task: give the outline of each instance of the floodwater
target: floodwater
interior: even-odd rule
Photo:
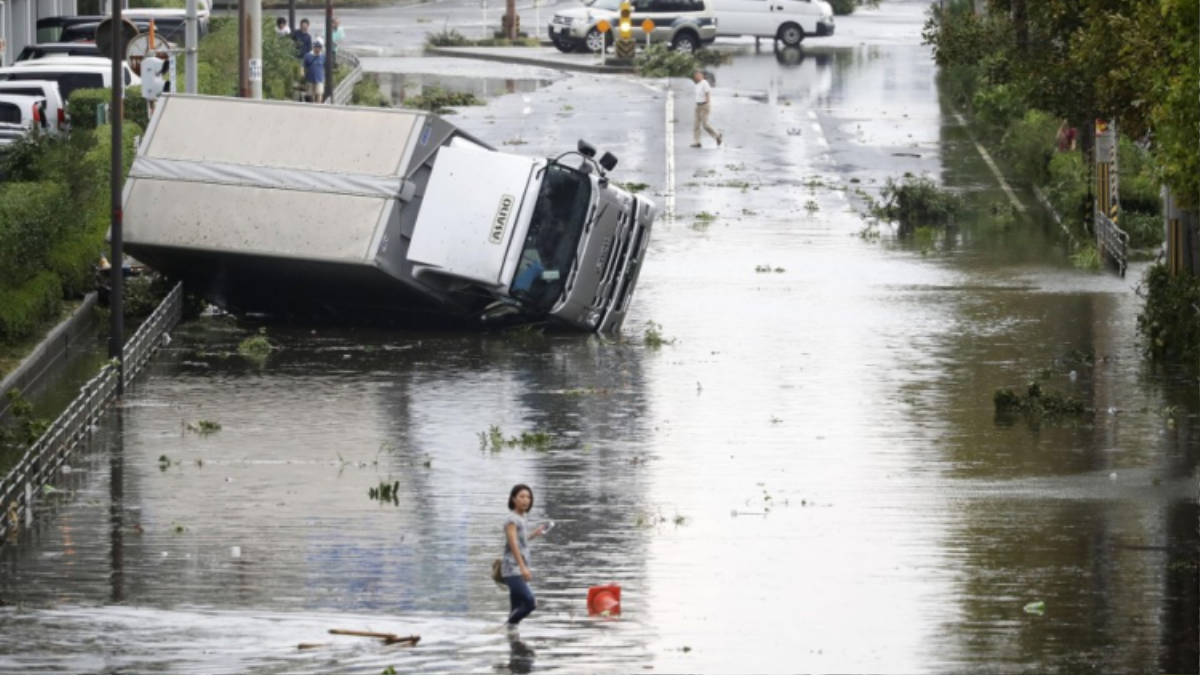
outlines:
[[[622,157],[614,179],[642,183],[659,204],[675,203],[657,225],[632,315],[620,340],[517,332],[483,335],[267,326],[278,349],[262,363],[236,355],[237,344],[259,326],[209,318],[183,327],[42,506],[36,528],[0,555],[0,665],[2,672],[533,672],[1197,672],[1197,462],[1200,457],[1200,407],[1194,375],[1145,363],[1136,344],[1138,263],[1125,277],[1073,269],[1060,231],[1018,190],[1025,214],[1014,208],[937,92],[927,49],[901,45],[855,47],[787,56],[741,44],[734,63],[718,68],[713,119],[726,135],[726,147],[692,150],[687,83],[672,82],[674,158],[664,156],[666,91],[658,84],[574,75],[461,112],[454,120],[496,147],[521,135],[509,150],[547,155],[583,134]],[[863,234],[863,198],[906,171],[928,175],[966,195],[973,213],[947,238],[906,242]],[[509,488],[520,481],[534,486],[536,522],[553,519],[558,526],[532,549],[538,607],[515,640],[491,631],[505,617],[508,597],[488,580]],[[1021,388],[1031,380],[1082,400],[1090,414],[1059,420],[997,417],[991,399],[997,387]],[[623,587],[619,618],[587,617],[586,589],[610,581]],[[415,649],[326,634],[335,628],[421,635]],[[493,426],[507,439],[528,431],[551,434],[547,448],[483,445]],[[669,342],[657,348],[643,343],[647,321]],[[380,486],[396,486],[396,500],[371,499]],[[214,434],[193,433],[203,419],[221,424]]]

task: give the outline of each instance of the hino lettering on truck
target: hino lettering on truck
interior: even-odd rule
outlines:
[[[503,235],[515,201],[514,197],[510,195],[505,195],[501,198],[498,211],[494,219],[489,239],[494,244],[500,244],[503,239]]]

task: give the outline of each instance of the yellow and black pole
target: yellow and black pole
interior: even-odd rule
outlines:
[[[636,49],[636,45],[632,38],[632,31],[631,4],[626,0],[621,3],[618,25],[618,34],[616,44],[616,58],[620,60],[632,60],[635,54]]]
[[[1120,250],[1115,239],[1119,232],[1119,217],[1118,166],[1117,162],[1118,146],[1118,134],[1115,123],[1109,120],[1097,119],[1095,123],[1095,141],[1094,145],[1096,192],[1095,214],[1093,218],[1097,249],[1102,259],[1111,258],[1124,273],[1124,251]]]

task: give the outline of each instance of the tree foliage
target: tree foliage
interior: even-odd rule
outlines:
[[[1089,132],[1095,119],[1116,119],[1122,134],[1149,142],[1159,176],[1176,194],[1181,205],[1196,210],[1200,205],[1200,110],[1195,97],[1200,88],[1200,3],[1190,0],[988,0],[989,12],[977,17],[969,3],[956,0],[949,2],[944,16],[936,4],[924,30],[925,41],[933,46],[936,62],[960,81],[990,91],[980,100],[968,94],[970,104],[986,104],[990,115],[1008,112],[1006,96],[1016,94],[1027,107],[1042,110],[1083,130],[1083,147],[1089,147]]]

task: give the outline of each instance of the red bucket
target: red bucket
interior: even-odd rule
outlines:
[[[588,590],[587,603],[589,615],[597,615],[608,616],[620,614],[620,602],[621,588],[617,585],[594,586]]]

